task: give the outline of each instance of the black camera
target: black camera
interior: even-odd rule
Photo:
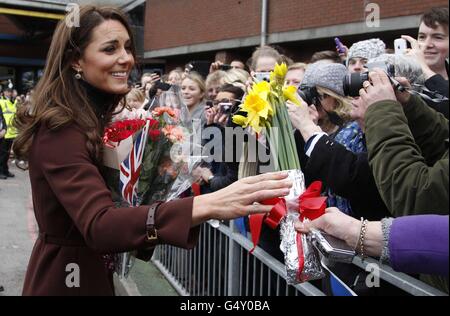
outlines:
[[[368,71],[363,73],[348,73],[344,78],[343,82],[343,86],[344,94],[347,96],[355,97],[359,96],[359,92],[363,87],[364,81],[369,81],[369,72],[375,68],[379,68],[385,71],[392,82],[395,75],[395,66],[391,64],[388,64],[384,62],[373,62],[375,63],[370,63],[366,65]]]
[[[297,91],[298,95],[309,105],[313,104],[317,106],[319,101],[319,95],[317,91],[316,87],[306,86],[301,84]]]
[[[298,95],[309,105],[313,105],[314,104],[317,108],[317,109],[321,106],[319,94],[316,87],[312,86],[300,85],[300,86],[297,91]],[[333,124],[341,126],[344,122],[343,118],[339,116],[336,112],[332,111],[325,111],[327,114],[329,119]]]
[[[219,65],[219,70],[227,71],[228,70],[232,69],[231,65],[227,64],[223,64]]]
[[[220,106],[219,109],[220,113],[228,115],[229,114],[230,114],[233,107],[233,104],[231,103],[220,103],[219,106]]]

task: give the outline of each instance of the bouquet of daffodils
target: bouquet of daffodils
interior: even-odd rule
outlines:
[[[294,185],[290,195],[277,204],[268,216],[261,219],[261,215],[250,215],[250,227],[253,239],[258,241],[259,237],[253,238],[254,234],[260,231],[259,227],[263,221],[272,228],[280,227],[281,241],[280,248],[284,253],[288,284],[295,284],[323,277],[322,269],[319,262],[317,250],[313,247],[312,242],[303,235],[296,232],[294,228],[294,222],[299,218],[303,208],[301,198],[305,190],[304,176],[300,169],[300,165],[292,126],[286,106],[288,100],[299,106],[301,105],[301,99],[297,97],[297,88],[293,86],[284,86],[284,81],[287,71],[287,67],[284,63],[280,65],[278,63],[270,76],[270,82],[262,81],[253,85],[252,89],[248,92],[240,109],[245,115],[233,115],[233,122],[245,128],[249,128],[258,135],[264,134],[277,171],[288,170]],[[273,219],[276,212],[282,219],[274,223]]]
[[[270,82],[262,81],[253,85],[240,108],[241,112],[245,112],[247,116],[239,115],[233,115],[233,122],[245,128],[249,127],[257,134],[264,133],[268,142],[270,150],[275,162],[275,169],[279,171],[284,170],[300,169],[300,165],[295,143],[292,126],[285,103],[289,100],[300,106],[300,100],[296,94],[296,87],[292,86],[284,87],[284,79],[287,72],[287,65],[284,63],[280,65],[277,64],[274,71],[270,74]]]

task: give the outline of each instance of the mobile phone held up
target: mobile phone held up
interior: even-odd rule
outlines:
[[[394,40],[394,46],[395,54],[397,55],[401,55],[405,54],[405,53],[407,49],[407,42],[406,40],[402,38],[399,38]]]
[[[255,72],[254,75],[254,79],[256,83],[258,83],[262,81],[265,81],[270,82],[270,72]]]
[[[344,54],[345,52],[345,48],[344,46],[338,37],[334,38],[334,39],[336,46],[337,49],[339,54]]]
[[[324,257],[332,261],[342,262],[347,263],[351,263],[353,259],[356,254],[355,250],[350,247],[342,240],[336,238],[322,231],[314,229],[312,231],[312,238],[314,246],[319,250]]]
[[[204,78],[205,78],[208,76],[210,68],[212,62],[208,61],[198,60],[194,60],[196,61],[192,61],[189,63],[190,67],[190,72],[195,72],[199,74]]]
[[[157,80],[159,81],[155,82],[155,88],[158,89],[159,89],[163,91],[168,91],[171,87],[171,85],[167,83],[161,81],[161,80]]]

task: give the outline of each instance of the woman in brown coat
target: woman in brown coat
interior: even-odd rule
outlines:
[[[198,239],[198,224],[210,219],[231,219],[255,212],[268,212],[270,207],[254,203],[264,199],[286,195],[291,184],[286,178],[286,174],[268,174],[241,180],[222,190],[211,194],[159,204],[129,208],[115,208],[101,173],[102,132],[116,106],[129,90],[128,77],[134,65],[135,56],[132,33],[124,15],[118,9],[89,6],[81,9],[79,27],[69,27],[64,19],[57,27],[49,50],[45,72],[36,89],[32,113],[19,114],[16,122],[21,132],[13,146],[17,154],[28,157],[34,209],[40,233],[33,250],[27,272],[23,291],[23,295],[113,295],[112,273],[105,265],[102,254],[136,250],[151,253],[156,244],[165,243],[181,247],[193,247]],[[79,274],[79,282],[70,282],[74,272]]]

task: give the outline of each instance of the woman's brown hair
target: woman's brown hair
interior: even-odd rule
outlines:
[[[82,57],[86,48],[91,41],[93,30],[104,21],[115,20],[123,24],[130,36],[132,53],[135,58],[135,49],[133,35],[126,17],[123,12],[116,8],[109,7],[85,6],[80,8],[79,27],[69,27],[65,19],[61,20],[57,26],[48,53],[44,74],[36,86],[30,111],[19,111],[16,116],[15,123],[20,132],[13,145],[13,150],[18,157],[27,157],[35,134],[43,123],[52,131],[74,122],[85,132],[87,139],[87,148],[93,160],[98,162],[101,158],[102,150],[102,142],[101,138],[105,122],[109,120],[116,106],[125,95],[112,96],[113,102],[106,111],[104,119],[99,120],[94,112],[95,105],[91,103],[81,81],[74,78],[75,72],[72,67],[74,61]]]

